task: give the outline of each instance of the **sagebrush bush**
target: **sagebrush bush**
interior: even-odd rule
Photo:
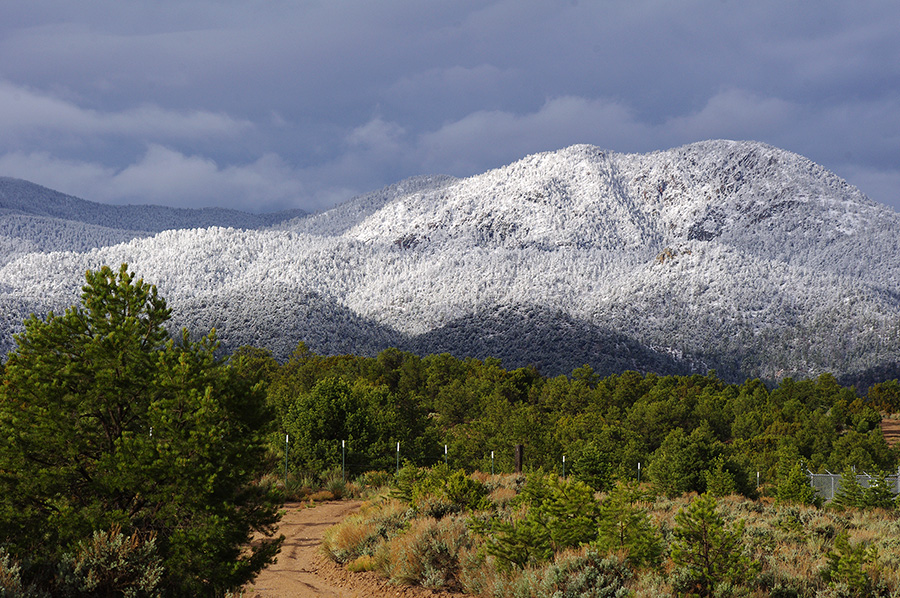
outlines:
[[[49,594],[31,585],[27,586],[23,585],[21,574],[22,568],[20,563],[4,549],[0,547],[0,598],[50,598]]]
[[[105,532],[95,532],[91,540],[80,542],[75,551],[63,556],[60,565],[60,584],[64,589],[62,593],[71,593],[78,596],[121,596],[125,598],[141,598],[162,595],[159,588],[164,570],[156,551],[155,536],[143,540],[136,532],[127,537],[117,526]]]
[[[473,543],[464,519],[456,517],[446,517],[440,520],[429,518],[415,520],[404,534],[396,536],[381,545],[375,555],[376,568],[393,582],[409,585],[417,584],[426,587],[456,589],[461,588],[459,580],[461,551],[471,547]]]
[[[621,558],[614,556],[605,557],[592,548],[579,551],[561,554],[541,572],[534,596],[541,598],[569,597],[574,598],[619,598],[630,594],[627,584],[633,576],[631,569]]]
[[[688,495],[672,498],[649,496],[647,485],[624,484],[599,498],[552,476],[533,474],[515,497],[509,492],[518,485],[514,476],[476,476],[494,499],[483,502],[487,509],[465,513],[442,494],[425,494],[418,508],[393,500],[410,525],[373,541],[366,526],[378,524],[372,515],[344,531],[343,545],[364,546],[377,556],[354,561],[354,569],[375,570],[399,583],[459,589],[484,598],[504,598],[633,595],[638,598],[674,595],[741,596],[787,598],[809,598],[900,595],[900,511],[879,509],[828,510],[805,504],[764,498],[756,501],[736,494],[722,497]],[[421,470],[408,476],[410,493],[428,474]],[[435,479],[448,479],[453,472],[447,470]],[[564,548],[568,540],[580,547]],[[604,575],[615,582],[598,582]],[[347,558],[360,559],[359,550]],[[472,533],[465,534],[464,518]]]
[[[498,574],[496,561],[492,557],[476,549],[461,553],[461,576],[462,588],[468,593],[486,598],[580,598],[621,597],[633,595],[628,585],[633,581],[633,572],[623,559],[616,555],[605,556],[590,547],[562,552],[551,562],[512,571],[505,574]],[[660,596],[659,592],[650,592],[647,596]],[[658,584],[653,587],[657,590],[662,586]]]

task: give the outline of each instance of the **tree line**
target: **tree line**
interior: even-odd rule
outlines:
[[[797,380],[787,378],[771,388],[757,379],[729,385],[714,374],[670,377],[630,371],[600,378],[588,365],[574,370],[568,376],[544,377],[533,367],[505,370],[497,359],[461,359],[445,354],[424,357],[390,348],[373,357],[316,355],[301,344],[288,361],[281,365],[261,350],[245,348],[238,352],[267,388],[268,402],[276,414],[281,442],[272,445],[284,459],[284,433],[293,439],[287,450],[290,471],[308,473],[342,465],[341,441],[345,441],[356,457],[353,466],[359,469],[393,469],[398,441],[402,459],[429,465],[441,460],[469,471],[513,471],[513,445],[524,445],[528,467],[561,473],[566,455],[566,471],[601,491],[611,488],[617,481],[638,478],[653,482],[661,493],[671,496],[708,490],[710,476],[729,479],[733,491],[753,496],[758,484],[774,484],[796,463],[812,471],[841,471],[894,472],[898,466],[898,452],[887,445],[880,427],[883,412],[900,412],[900,384],[891,380],[873,385],[863,397],[826,374],[815,379]]]

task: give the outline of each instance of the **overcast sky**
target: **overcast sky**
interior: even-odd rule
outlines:
[[[805,155],[848,180],[875,200],[900,210],[900,2],[893,1],[507,0],[218,0],[89,0],[4,0],[0,8],[0,174],[30,180],[89,200],[114,203],[152,203],[190,207],[214,205],[260,212],[296,207],[314,211],[416,174],[473,175],[535,153],[584,142],[619,152],[646,152],[711,138],[759,140]]]

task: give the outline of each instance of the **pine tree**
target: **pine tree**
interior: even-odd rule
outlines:
[[[80,305],[42,319],[30,317],[7,363],[0,395],[0,541],[15,555],[34,564],[30,573],[41,581],[65,555],[96,534],[118,529],[129,536],[153,537],[164,571],[160,585],[164,595],[213,595],[237,588],[254,577],[277,553],[281,540],[272,538],[278,505],[273,493],[253,483],[266,465],[265,433],[272,420],[261,392],[235,368],[215,357],[216,342],[212,335],[193,343],[185,331],[176,343],[164,327],[171,313],[155,287],[134,278],[124,263],[117,273],[106,267],[87,274]],[[252,534],[263,534],[251,545]]]
[[[804,464],[798,461],[791,464],[783,459],[779,464],[779,476],[776,488],[776,501],[780,503],[792,503],[812,505],[820,505],[821,499],[810,485],[808,476],[804,471]]]
[[[619,482],[601,502],[599,513],[598,537],[593,545],[605,552],[624,552],[629,563],[634,567],[653,566],[658,565],[662,554],[662,544],[659,535],[650,521],[647,511],[639,506],[639,502],[647,501],[650,497],[633,482]]]
[[[743,521],[727,526],[716,511],[716,500],[711,494],[703,494],[691,502],[687,508],[679,510],[675,518],[676,524],[673,530],[674,540],[671,551],[672,560],[682,573],[678,577],[678,589],[690,595],[713,596],[718,585],[725,583],[736,583],[745,581],[747,575],[756,569],[757,565],[742,554]]]
[[[844,509],[849,508],[865,508],[865,491],[859,483],[855,472],[851,468],[846,468],[841,475],[840,487],[835,495],[831,504],[835,507]]]
[[[867,508],[875,508],[890,509],[894,508],[896,498],[893,488],[893,484],[887,480],[887,475],[881,472],[864,492],[864,503]]]

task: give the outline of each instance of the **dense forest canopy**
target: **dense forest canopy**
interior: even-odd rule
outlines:
[[[587,366],[573,370],[569,376],[544,377],[533,367],[505,370],[497,359],[458,359],[446,354],[420,356],[390,348],[374,357],[316,355],[301,345],[283,366],[262,352],[245,349],[239,354],[254,354],[268,386],[268,397],[281,423],[281,431],[298,440],[288,449],[291,465],[300,470],[340,465],[340,440],[347,441],[352,452],[351,466],[358,471],[392,466],[398,441],[402,459],[428,466],[446,457],[455,466],[486,471],[493,467],[499,471],[512,471],[513,445],[524,444],[529,468],[561,471],[564,454],[572,472],[602,490],[618,479],[637,478],[639,468],[667,494],[706,490],[706,473],[722,466],[734,477],[737,491],[752,492],[759,472],[760,483],[776,482],[779,462],[801,463],[812,471],[894,471],[898,453],[887,445],[880,427],[881,411],[900,411],[900,387],[895,380],[875,384],[864,398],[826,374],[814,380],[786,379],[771,389],[757,379],[728,385],[711,372],[704,376],[662,376],[629,372],[600,378]]]

